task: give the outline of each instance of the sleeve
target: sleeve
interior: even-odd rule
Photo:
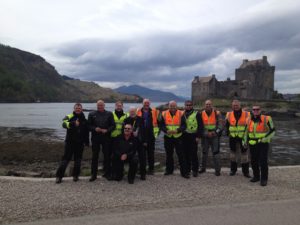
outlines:
[[[70,116],[65,116],[63,120],[62,127],[66,129],[70,129],[74,127],[75,126],[74,122],[71,122],[70,120]]]
[[[183,113],[181,116],[181,122],[180,126],[177,130],[178,133],[183,132],[185,131],[187,126],[186,123],[186,119]]]
[[[108,130],[109,134],[110,133],[115,129],[116,125],[114,120],[113,115],[112,113],[109,113],[108,121],[109,120],[108,122],[109,126],[107,130]]]
[[[167,133],[167,130],[164,118],[163,119],[163,115],[161,115],[160,128],[164,133]]]
[[[94,121],[94,117],[92,112],[88,114],[88,129],[91,131],[95,131],[96,125],[95,127]]]
[[[203,137],[204,128],[203,123],[201,116],[199,112],[197,112],[196,119],[197,119],[198,127],[196,136],[199,138]]]
[[[223,126],[224,128],[223,124],[223,120],[224,121],[222,117],[222,113],[221,115],[220,111],[216,111],[216,120],[217,122],[216,127],[216,131],[215,131],[218,136],[221,136],[223,131]]]
[[[229,128],[230,124],[228,119],[229,113],[227,112],[225,119],[225,125],[224,128],[226,137],[227,136],[229,136]]]
[[[264,139],[264,141],[270,142],[273,137],[274,137],[275,133],[275,129],[271,116],[268,116],[268,120],[267,125],[269,127],[269,131],[263,139]]]

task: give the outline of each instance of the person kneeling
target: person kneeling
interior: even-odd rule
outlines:
[[[120,181],[123,179],[124,173],[124,164],[129,162],[128,181],[129,183],[133,185],[135,177],[137,170],[138,160],[136,154],[138,147],[138,143],[137,139],[133,136],[133,129],[131,124],[125,124],[124,127],[124,132],[115,139],[113,145],[113,176],[114,180]]]

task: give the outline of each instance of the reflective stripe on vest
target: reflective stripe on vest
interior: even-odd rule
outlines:
[[[122,126],[124,121],[127,117],[127,114],[122,115],[119,119],[115,112],[113,112],[113,115],[116,126],[116,128],[112,131],[111,136],[112,137],[116,137],[122,133]]]
[[[214,131],[216,128],[216,113],[214,109],[210,115],[209,117],[205,111],[204,109],[201,114],[204,127],[205,130],[210,131]]]
[[[229,123],[229,132],[231,137],[236,137],[243,138],[245,131],[245,130],[247,123],[247,119],[250,115],[250,113],[243,110],[241,116],[237,122],[234,115],[234,113],[233,111],[227,113],[226,117]]]
[[[167,130],[176,131],[180,127],[181,121],[182,112],[178,110],[176,110],[176,112],[173,118],[169,110],[165,110],[167,111],[162,112],[162,114]],[[170,137],[178,138],[182,135],[181,131],[180,133],[172,134],[165,134],[166,136],[172,138]]]
[[[74,117],[74,113],[72,113],[68,115],[63,119],[63,125],[62,123],[63,128],[65,128],[69,129],[70,127],[70,120]]]
[[[158,120],[159,110],[158,110],[154,108],[152,110],[151,108],[152,119],[153,133],[155,138],[157,138],[157,137],[159,133]],[[142,110],[140,109],[138,109],[137,114],[137,116],[142,117]]]
[[[260,142],[260,141],[263,143],[268,143],[271,141],[268,139],[261,141],[263,139],[269,131],[269,128],[267,124],[269,119],[269,116],[267,116],[261,115],[261,121],[259,122],[255,122],[249,118],[248,127],[249,145],[254,145]]]
[[[189,133],[196,133],[198,129],[198,124],[196,116],[197,116],[197,112],[193,111],[189,116],[187,119],[185,112],[184,114],[186,121],[187,129],[186,127],[186,132]]]

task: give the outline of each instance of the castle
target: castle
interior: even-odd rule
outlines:
[[[210,76],[204,77],[195,76],[192,82],[192,100],[195,104],[202,100],[213,97],[228,98],[251,99],[272,99],[274,93],[274,78],[275,66],[270,65],[267,60],[267,56],[263,56],[262,59],[251,60],[244,59],[240,67],[235,70],[235,80],[231,80],[228,77],[226,81],[218,81],[214,74]]]

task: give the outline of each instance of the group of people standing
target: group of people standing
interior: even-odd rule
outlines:
[[[103,154],[103,176],[108,180],[122,180],[124,175],[124,164],[129,163],[128,182],[133,184],[138,169],[141,180],[145,180],[147,175],[154,175],[154,163],[155,141],[160,132],[164,132],[164,145],[166,157],[165,177],[174,173],[174,149],[177,155],[181,177],[188,179],[191,175],[196,178],[199,173],[206,172],[209,148],[211,148],[216,177],[221,175],[220,155],[220,138],[223,132],[229,137],[230,155],[230,176],[234,176],[237,172],[238,162],[238,155],[241,155],[241,165],[243,174],[246,178],[251,178],[249,171],[249,148],[250,150],[253,178],[249,181],[254,182],[260,181],[261,186],[267,185],[268,175],[268,152],[270,140],[274,136],[275,130],[271,117],[262,115],[258,105],[254,105],[251,113],[242,110],[239,100],[232,100],[232,111],[227,113],[224,120],[220,111],[214,109],[211,100],[205,101],[204,109],[200,111],[194,109],[192,101],[185,101],[185,110],[178,110],[176,101],[170,101],[167,110],[161,112],[155,108],[150,108],[150,99],[144,99],[142,108],[131,107],[126,114],[123,110],[123,104],[120,100],[115,103],[115,110],[111,112],[105,110],[105,103],[101,99],[97,103],[97,110],[89,113],[87,120],[82,111],[82,106],[79,102],[74,105],[74,111],[63,119],[63,127],[67,129],[65,144],[65,151],[56,174],[56,183],[61,183],[67,166],[74,154],[73,180],[78,181],[84,144],[89,146],[89,133],[91,132],[92,153],[91,174],[89,182],[97,180],[99,155],[101,149]],[[201,165],[199,171],[198,146],[201,140],[202,152]]]

